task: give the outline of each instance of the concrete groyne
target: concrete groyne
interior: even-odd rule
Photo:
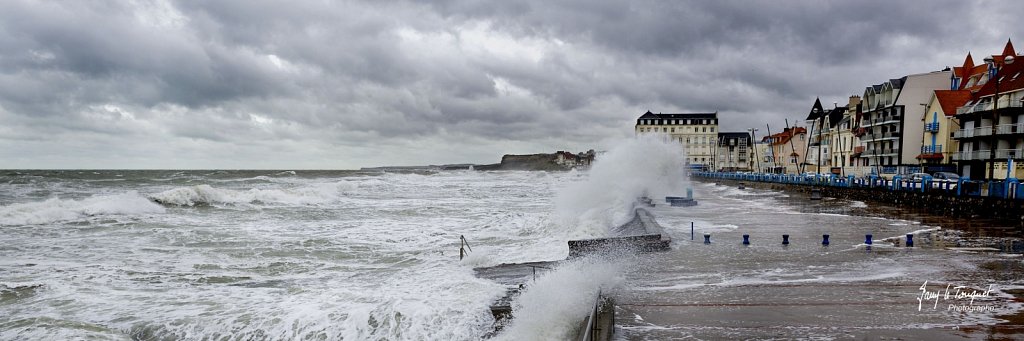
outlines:
[[[671,239],[649,211],[643,208],[634,208],[633,217],[629,222],[611,229],[608,237],[568,241],[569,259],[594,254],[610,254],[657,251],[668,250]],[[526,283],[536,278],[538,270],[547,271],[554,269],[561,261],[502,264],[497,266],[474,269],[478,277],[489,279],[508,286],[506,294],[491,305],[491,311],[495,321],[495,331],[486,337],[495,336],[515,316],[511,305]],[[614,300],[598,292],[594,300],[593,310],[579,326],[579,340],[610,340],[614,329],[615,317]]]

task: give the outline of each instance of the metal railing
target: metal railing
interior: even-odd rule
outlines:
[[[861,188],[869,188],[879,190],[927,193],[939,193],[944,195],[999,198],[1011,200],[1024,200],[1024,186],[1020,186],[1018,179],[1014,178],[992,181],[974,181],[964,177],[957,180],[939,180],[928,176],[918,179],[912,179],[905,176],[895,175],[888,179],[873,175],[859,178],[852,175],[841,177],[835,175],[817,174],[808,176],[791,174],[701,172],[696,172],[691,174],[696,178],[737,180],[742,181],[778,183],[800,185],[832,187]],[[897,170],[896,166],[884,166],[880,168],[882,174],[894,174]],[[920,167],[907,167],[905,171],[920,172]],[[986,194],[984,188],[988,189]]]
[[[921,153],[927,154],[942,153],[943,151],[943,145],[926,145],[921,147]]]
[[[1015,125],[1013,124],[1001,124],[996,126],[996,133],[1005,135],[1006,134],[1013,134],[1014,132]]]
[[[927,132],[938,132],[940,126],[938,122],[935,122],[931,123],[926,123],[924,126],[924,130]]]
[[[580,341],[592,341],[597,336],[596,329],[598,316],[601,303],[601,292],[600,288],[595,296],[594,303],[592,307],[591,312],[584,330],[581,334]]]

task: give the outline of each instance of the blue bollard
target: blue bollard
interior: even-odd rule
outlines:
[[[913,234],[906,234],[906,247],[913,247],[914,245],[913,238]]]
[[[866,234],[865,237],[865,244],[868,245],[872,245],[872,235],[870,234]]]
[[[823,246],[827,246],[830,245],[829,236],[828,234],[823,234],[823,238],[822,243]]]
[[[711,238],[710,234],[704,234],[704,244],[709,244],[711,243],[710,238]]]
[[[750,245],[749,239],[749,235],[746,235],[746,234],[741,237],[743,237],[743,241],[742,244],[745,245]]]
[[[785,245],[789,245],[789,236],[788,234],[784,234],[783,236],[782,234],[783,239],[782,244]]]
[[[693,197],[693,189],[691,188],[687,188],[686,193],[688,199],[692,199]]]

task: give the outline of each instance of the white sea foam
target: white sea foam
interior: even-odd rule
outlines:
[[[685,193],[685,154],[681,144],[660,137],[644,135],[620,143],[596,160],[583,180],[572,184],[559,192],[555,200],[557,222],[563,227],[572,229],[570,235],[577,237],[594,237],[607,235],[608,229],[626,222],[632,218],[632,210],[637,197],[647,196],[655,200],[669,196]]]
[[[0,206],[0,225],[33,225],[64,221],[75,221],[97,216],[126,216],[164,213],[165,209],[143,197],[136,192],[132,191],[126,193],[111,195],[96,195],[80,200],[53,198],[40,202],[22,203]]]
[[[175,188],[152,195],[152,199],[162,204],[185,206],[231,204],[252,204],[256,203],[292,205],[306,205],[321,204],[336,201],[347,191],[353,190],[358,186],[352,182],[342,181],[344,182],[320,184],[289,188],[270,188],[266,189],[254,188],[246,190],[237,190],[213,187],[209,185],[201,185]]]

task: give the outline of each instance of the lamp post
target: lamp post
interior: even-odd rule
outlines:
[[[998,108],[999,88],[1000,82],[998,72],[999,67],[1001,66],[993,57],[989,56],[983,60],[989,65],[989,78],[995,81],[995,90],[993,100],[990,146],[989,168],[988,177],[989,181],[994,180],[994,169],[997,140],[996,135],[997,131],[998,113]],[[1014,63],[1014,57],[1011,55],[1004,57],[1003,64],[1008,65]]]
[[[749,127],[748,132],[750,132],[751,140],[750,140],[753,151],[753,158],[755,159],[757,170],[757,174],[761,172],[759,159],[757,157],[756,130],[757,131],[759,130],[755,128],[750,128]]]

